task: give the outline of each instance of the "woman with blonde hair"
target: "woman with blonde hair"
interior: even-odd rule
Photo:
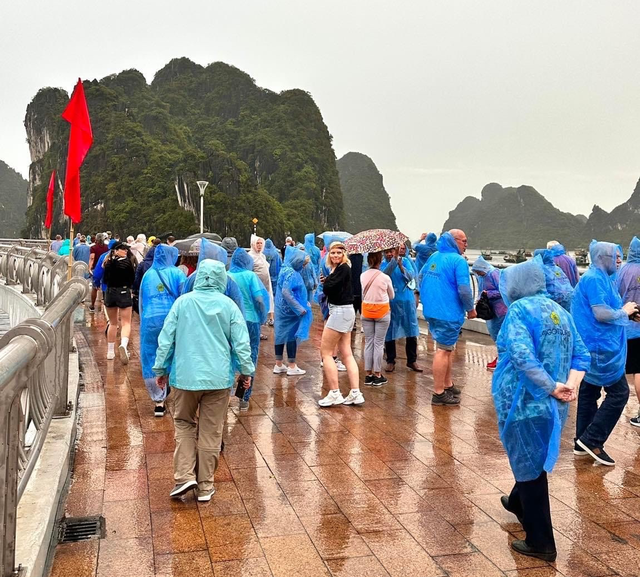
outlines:
[[[342,404],[353,405],[359,405],[364,403],[364,398],[359,387],[359,371],[351,349],[351,334],[355,320],[355,311],[353,307],[353,293],[350,263],[346,253],[345,245],[340,240],[330,244],[328,259],[329,275],[320,279],[323,284],[323,291],[328,301],[329,307],[329,316],[322,334],[321,347],[324,374],[329,388],[329,394],[318,402],[320,406],[325,407]],[[346,367],[350,385],[349,395],[345,398],[341,394],[338,381],[338,369],[333,358],[333,352],[337,345],[343,363]]]

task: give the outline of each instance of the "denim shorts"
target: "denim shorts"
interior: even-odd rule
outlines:
[[[329,318],[325,326],[339,333],[348,333],[352,331],[355,323],[355,311],[352,304],[346,305],[335,305],[329,304]]]
[[[429,330],[434,340],[440,349],[450,351],[454,349],[458,339],[463,324],[456,321],[447,321],[431,318],[427,318],[429,325]]]

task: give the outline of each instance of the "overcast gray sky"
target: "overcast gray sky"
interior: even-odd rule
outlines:
[[[638,32],[640,9],[636,0],[537,0],[531,3],[518,0],[384,0],[228,0],[141,1],[25,0],[0,4],[0,158],[26,176],[30,160],[23,125],[25,107],[41,86],[60,86],[70,92],[77,78],[95,79],[130,68],[140,69],[150,83],[155,72],[174,57],[186,56],[203,65],[216,61],[229,62],[251,75],[259,85],[276,91],[297,87],[311,92],[333,137],[337,157],[355,150],[370,155],[383,175],[400,228],[412,236],[423,230],[439,231],[450,210],[467,195],[478,196],[483,185],[492,181],[514,186],[532,184],[560,209],[588,215],[594,202],[608,210],[628,199],[640,175],[640,36]]]

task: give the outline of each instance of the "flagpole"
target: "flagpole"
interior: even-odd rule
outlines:
[[[70,249],[68,257],[68,265],[67,280],[71,280],[72,276],[73,258],[73,245],[74,225],[72,220],[70,218]]]

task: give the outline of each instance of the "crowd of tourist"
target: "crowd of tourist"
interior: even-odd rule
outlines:
[[[625,373],[632,376],[637,395],[640,391],[640,248],[640,239],[633,238],[624,266],[621,246],[593,240],[590,247],[590,267],[580,278],[576,264],[556,240],[536,251],[533,260],[499,271],[481,256],[470,266],[464,257],[468,241],[463,230],[453,229],[439,236],[424,233],[417,242],[363,255],[348,255],[344,239],[326,232],[321,251],[312,232],[299,244],[289,237],[280,251],[271,240],[253,236],[248,251],[228,236],[219,245],[201,238],[198,255],[180,255],[170,236],[165,242],[140,234],[124,242],[109,233],[75,237],[73,245],[57,236],[50,249],[86,262],[94,280],[90,308],[93,312],[100,289],[107,315],[107,360],[115,359],[118,326],[120,330],[118,357],[126,365],[133,309],[140,313],[140,354],[144,381],[158,417],[165,415],[165,399],[174,389],[176,444],[174,464],[176,485],[170,496],[177,497],[195,488],[198,500],[209,501],[214,493],[213,477],[221,449],[222,431],[232,387],[241,412],[249,409],[261,344],[267,338],[265,326],[273,326],[274,374],[295,378],[307,374],[297,363],[298,347],[308,339],[315,309],[325,322],[319,352],[327,394],[318,400],[319,406],[362,405],[366,401],[360,385],[381,388],[396,369],[396,341],[404,338],[407,370],[423,373],[418,361],[419,306],[436,346],[431,373],[433,378],[432,405],[449,407],[459,405],[463,390],[452,381],[454,354],[465,320],[482,317],[499,355],[486,366],[494,372],[492,388],[500,435],[516,480],[510,495],[502,498],[503,506],[518,517],[527,536],[511,544],[516,551],[551,561],[556,555],[549,505],[547,477],[559,456],[561,434],[571,401],[578,400],[574,455],[591,457],[598,464],[609,466],[616,464],[604,446],[630,397]],[[364,374],[362,380],[351,347],[358,312],[364,337]],[[339,373],[347,373],[348,393],[341,392]],[[640,412],[630,423],[640,427]],[[472,275],[476,278],[478,289],[474,295]]]

